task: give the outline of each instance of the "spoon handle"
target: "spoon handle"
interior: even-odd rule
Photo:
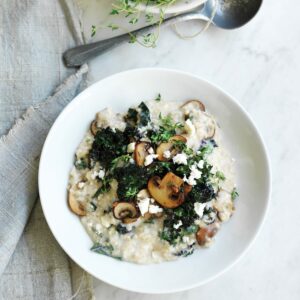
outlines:
[[[109,50],[117,46],[121,43],[129,40],[129,36],[127,33],[119,36],[93,43],[80,46],[67,50],[63,55],[64,60],[67,67],[73,67],[80,66],[92,58]],[[174,16],[164,20],[161,26],[165,27],[181,22],[191,20],[200,19],[205,20],[208,18],[200,13],[187,12],[180,15]],[[156,29],[158,26],[157,24],[153,24],[136,30],[131,32],[134,35],[141,35],[147,33],[152,30]]]

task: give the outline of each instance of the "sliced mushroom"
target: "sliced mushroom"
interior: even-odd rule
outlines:
[[[97,132],[99,129],[97,126],[97,121],[95,120],[91,123],[90,128],[90,130],[93,135],[95,136],[97,133]]]
[[[156,152],[158,156],[158,160],[163,161],[167,161],[177,153],[176,149],[174,149],[174,141],[180,141],[186,144],[187,140],[184,136],[178,135],[174,135],[176,136],[171,137],[168,142],[161,143],[158,147],[156,151]],[[171,153],[170,158],[168,158],[164,157],[164,152],[166,151],[170,151]]]
[[[200,110],[204,112],[205,110],[205,106],[201,101],[197,100],[190,100],[186,102],[180,107],[183,109],[184,109],[184,113],[188,115],[191,112],[195,110]]]
[[[113,214],[116,219],[123,220],[123,222],[127,219],[134,219],[138,217],[138,211],[134,203],[130,202],[125,202],[117,201],[115,202],[114,202],[112,207],[113,209]]]
[[[214,207],[217,211],[217,215],[219,219],[223,222],[228,221],[233,213],[234,209],[234,204],[231,197],[231,193],[223,189],[220,189],[217,194],[215,204],[214,202]]]
[[[184,194],[186,197],[188,193],[192,190],[192,186],[187,184],[185,184],[184,187]]]
[[[203,139],[212,139],[214,137],[216,130],[217,125],[215,120],[214,120],[212,116],[206,113],[205,113],[202,119],[202,122],[204,122],[205,131]]]
[[[127,217],[127,218],[122,219],[122,223],[127,224],[133,223],[137,221],[139,219],[137,218],[131,218]]]
[[[199,229],[196,234],[196,239],[198,243],[200,246],[204,246],[215,236],[217,232],[219,227],[218,224],[214,223],[212,224],[211,224],[206,227],[199,228]]]
[[[72,212],[79,216],[84,216],[86,215],[86,211],[84,205],[75,199],[75,198],[74,194],[70,193],[69,192],[68,200],[69,206]]]
[[[149,154],[148,151],[151,146],[150,143],[145,142],[141,142],[137,144],[136,144],[134,153],[134,157],[137,165],[140,166],[144,166],[145,159],[148,154]]]
[[[166,208],[175,208],[181,205],[184,201],[185,196],[184,191],[184,183],[182,179],[171,172],[168,172],[162,180],[157,176],[152,177],[148,182],[148,190],[153,198],[162,206]]]

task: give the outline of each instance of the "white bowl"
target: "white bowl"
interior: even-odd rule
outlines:
[[[77,96],[62,112],[50,130],[42,152],[39,171],[39,189],[43,210],[49,226],[58,242],[65,251],[78,265],[97,278],[120,288],[143,293],[168,293],[189,289],[205,283],[224,272],[238,260],[254,240],[264,220],[267,210],[271,186],[270,169],[266,150],[261,137],[247,113],[233,98],[214,85],[193,75],[177,71],[164,69],[136,69],[113,75],[94,84]],[[211,248],[198,250],[191,256],[176,261],[150,265],[138,265],[117,260],[89,251],[92,243],[80,222],[79,218],[70,212],[67,203],[67,189],[68,175],[73,162],[75,150],[98,111],[108,106],[117,111],[126,111],[129,106],[137,104],[141,101],[155,98],[159,92],[164,100],[181,101],[197,98],[204,102],[208,111],[215,115],[224,133],[227,146],[236,160],[238,179],[238,189],[240,196],[236,201],[236,212],[230,221],[224,224]]]
[[[168,6],[162,7],[163,10],[165,14],[177,14],[185,12],[193,9],[199,6],[208,0],[178,0],[173,4]],[[148,13],[159,14],[160,12],[160,8],[156,6],[153,5],[139,4],[138,9],[142,11],[146,11]]]

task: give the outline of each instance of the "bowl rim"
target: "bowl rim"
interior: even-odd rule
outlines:
[[[203,285],[215,279],[225,273],[240,261],[245,255],[254,243],[262,229],[268,214],[270,207],[272,188],[272,174],[270,160],[266,145],[257,127],[249,114],[236,99],[217,85],[201,77],[188,72],[169,68],[161,68],[151,67],[149,68],[135,68],[112,74],[97,81],[78,94],[73,100],[67,104],[56,119],[48,133],[44,143],[40,158],[40,161],[38,173],[38,185],[40,196],[40,200],[43,212],[47,223],[55,239],[69,257],[84,270],[96,278],[108,284],[124,290],[140,293],[157,294],[168,294],[192,289]],[[185,76],[202,81],[213,89],[218,90],[228,98],[228,101],[232,102],[237,105],[239,109],[243,112],[248,119],[262,147],[262,151],[266,165],[266,196],[267,194],[264,212],[257,225],[257,230],[244,249],[226,267],[215,274],[202,281],[181,287],[171,287],[162,291],[144,290],[129,288],[107,281],[105,278],[101,278],[93,272],[86,270],[84,266],[82,266],[81,261],[77,261],[69,250],[64,247],[59,238],[57,238],[55,232],[52,227],[48,213],[45,207],[41,191],[42,190],[41,185],[43,174],[42,172],[45,159],[45,152],[51,137],[60,119],[78,102],[79,102],[83,95],[88,94],[91,89],[100,82],[112,79],[119,76],[137,72],[162,72],[173,73],[178,75]]]

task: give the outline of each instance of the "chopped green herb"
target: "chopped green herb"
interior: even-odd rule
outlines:
[[[149,108],[148,108],[144,102],[141,102],[139,106],[138,106],[140,110],[139,119],[139,126],[147,126],[150,121],[151,121],[150,112]]]
[[[239,193],[238,193],[236,188],[234,188],[231,193],[231,197],[233,201],[234,200],[239,196]]]
[[[160,102],[161,100],[161,94],[159,93],[157,97],[156,96],[155,101]]]
[[[219,171],[217,171],[215,175],[216,175],[216,176],[219,180],[224,181],[225,180],[225,176],[223,172]]]
[[[97,29],[95,25],[92,25],[91,28],[91,37],[94,37],[96,33]]]
[[[82,170],[88,168],[88,162],[82,158],[80,159],[75,161],[75,164],[74,164],[77,170]]]
[[[107,26],[113,30],[113,31],[119,29],[119,26],[116,24],[110,24]]]
[[[93,196],[93,198],[97,198],[100,194],[107,193],[109,191],[110,191],[111,186],[110,185],[112,179],[110,178],[104,177],[102,180],[102,184],[101,186],[96,192]]]

